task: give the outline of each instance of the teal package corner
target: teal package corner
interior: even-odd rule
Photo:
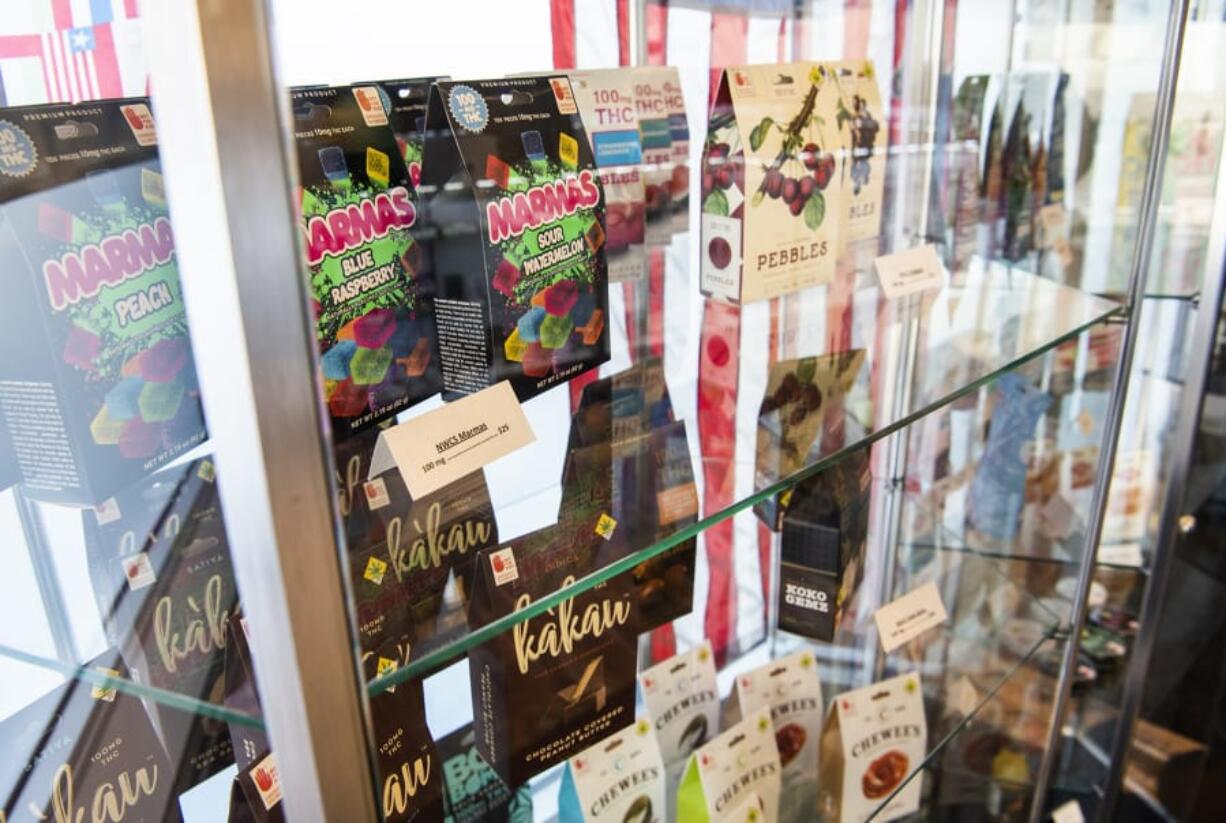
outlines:
[[[132,99],[83,104],[0,109],[0,257],[6,294],[0,308],[0,402],[26,494],[39,500],[76,505],[98,504],[202,442],[207,436],[189,337],[172,231],[160,170],[155,126],[146,99]]]

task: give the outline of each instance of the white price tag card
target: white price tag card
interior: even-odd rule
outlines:
[[[1078,802],[1075,800],[1070,800],[1053,810],[1051,817],[1053,823],[1084,823],[1084,817]]]
[[[928,244],[897,253],[877,257],[875,263],[881,287],[886,297],[893,299],[913,293],[943,287],[945,280],[943,267],[934,245]]]
[[[935,583],[927,583],[883,606],[874,613],[881,644],[885,652],[889,653],[926,631],[947,621],[947,613]]]
[[[393,462],[399,467],[410,495],[416,500],[534,441],[535,436],[510,383],[504,381],[385,431],[380,436],[371,460],[370,475],[375,476],[390,468]]]
[[[1140,544],[1134,542],[1115,544],[1101,545],[1097,553],[1097,562],[1102,563],[1124,566],[1140,567],[1145,563]]]
[[[1063,235],[1065,231],[1066,221],[1066,213],[1063,204],[1056,203],[1043,206],[1039,212],[1039,220],[1043,229],[1042,236],[1042,241],[1045,246],[1051,246],[1055,241],[1056,237]]]

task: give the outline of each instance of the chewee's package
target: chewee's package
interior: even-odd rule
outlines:
[[[483,758],[513,787],[634,722],[637,621],[631,580],[623,574],[567,599],[549,611],[522,622],[468,652],[477,743]],[[588,573],[596,553],[599,498],[593,498],[591,507],[576,507],[564,521],[479,554],[468,616],[472,629],[521,610]]]
[[[7,292],[0,304],[0,402],[27,495],[41,499],[74,504],[96,504],[203,441],[206,436],[180,284],[174,241],[158,158],[156,129],[146,100],[136,99],[76,105],[0,110],[0,265],[6,273]]]
[[[445,397],[475,392],[506,378],[522,401],[599,365],[609,359],[605,199],[587,135],[568,79],[557,76],[438,83],[433,86],[429,105],[421,191],[427,251],[423,256],[437,279],[436,319],[440,337]]]
[[[700,645],[689,651],[674,656],[643,671],[639,678],[647,718],[654,726],[666,771],[669,798],[668,817],[671,818],[682,773],[692,753],[714,738],[719,729],[720,703],[714,659],[709,641],[705,640]]]
[[[438,740],[437,747],[443,766],[445,790],[445,823],[529,823],[533,820],[532,788],[527,783],[515,790],[510,789],[482,758],[475,746],[475,731],[470,723]]]
[[[138,698],[116,689],[73,678],[0,722],[0,821],[42,820],[67,821],[101,820],[160,821],[175,823],[181,819],[174,783],[174,771]],[[101,675],[128,678],[117,653],[112,649],[85,665],[88,670]]]
[[[695,752],[690,758],[678,792],[676,820],[680,823],[728,823],[746,818],[745,804],[749,793],[756,793],[766,821],[777,821],[781,789],[780,763],[769,709],[763,708],[746,717]]]
[[[325,397],[335,438],[340,440],[396,414],[412,404],[441,390],[432,308],[433,286],[427,277],[423,251],[410,232],[419,219],[408,172],[390,124],[383,93],[374,85],[299,89],[292,92],[293,122],[300,180],[299,217],[319,349]]]
[[[902,783],[905,778],[921,767],[926,751],[926,725],[920,681],[917,674],[908,673],[839,695],[833,702],[822,732],[819,778],[819,810],[821,819],[844,823],[862,823],[868,819],[888,821],[918,812],[922,780],[912,780],[882,809],[882,804]]]
[[[559,823],[652,823],[665,819],[666,797],[665,772],[652,724],[644,718],[571,758],[566,767],[559,796]]]
[[[807,63],[731,67],[722,72],[709,123],[703,154],[701,197],[700,289],[705,295],[745,304],[832,281],[843,219],[837,156],[841,138],[836,120],[839,99],[832,69],[825,64]]]
[[[646,249],[645,245],[647,204],[644,175],[645,147],[640,135],[632,78],[627,71],[619,69],[568,72],[572,88],[592,149],[605,197],[605,242],[609,282],[639,279],[646,273]]]
[[[764,707],[770,710],[780,760],[782,787],[778,820],[783,823],[813,820],[817,807],[817,781],[819,742],[824,715],[821,685],[814,655],[806,649],[770,662],[738,677],[735,692],[741,717],[746,717]]]
[[[97,606],[108,640],[118,647],[126,663],[141,682],[201,701],[221,703],[224,692],[224,660],[230,614],[236,609],[237,593],[212,459],[207,457],[165,469],[107,501],[103,506],[82,511],[88,569]],[[154,702],[150,704],[154,722],[177,770],[173,778],[176,792],[185,791],[235,762],[230,739],[224,725],[197,713]]]
[[[370,697],[369,706],[378,773],[381,819],[390,823],[423,823],[442,820],[444,805],[444,781],[439,754],[427,727],[421,678],[414,678]],[[377,676],[390,673],[409,662],[406,644],[393,640],[383,647],[363,655],[363,671],[368,682]]]

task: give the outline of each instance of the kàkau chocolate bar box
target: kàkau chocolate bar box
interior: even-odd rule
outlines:
[[[469,652],[475,730],[480,754],[510,786],[515,786],[634,722],[637,625],[634,594],[628,575],[619,575],[499,634]],[[599,517],[576,511],[571,519],[479,554],[469,618],[472,629],[513,613],[575,581],[590,569]]]
[[[267,736],[262,728],[232,722],[228,724],[238,773],[236,779],[246,800],[250,817],[260,823],[281,823],[285,818],[276,754],[271,751]],[[240,611],[230,615],[225,656],[225,708],[258,719],[262,718],[262,709],[255,677],[248,624]]]
[[[0,821],[49,820],[62,821],[121,820],[133,823],[175,823],[181,819],[176,795],[173,790],[173,770],[139,699],[113,687],[95,686],[80,678],[74,678],[0,722]],[[113,649],[87,664],[88,671],[126,679],[127,675]]]
[[[299,213],[327,406],[335,439],[340,440],[392,416],[441,389],[432,305],[433,287],[426,273],[423,250],[410,233],[419,218],[408,174],[378,86],[300,88],[292,92],[293,123],[300,179]]]
[[[647,204],[644,177],[645,147],[641,139],[632,79],[626,71],[619,69],[568,72],[572,88],[589,139],[605,198],[605,244],[609,282],[617,282],[640,279],[645,275],[647,262],[645,245]]]
[[[428,248],[424,256],[438,284],[437,314],[445,397],[477,392],[506,378],[522,401],[598,366],[609,358],[606,200],[571,85],[564,76],[435,83],[430,97],[421,193]]]
[[[840,183],[836,179],[840,133],[836,122],[838,94],[832,68],[818,62],[733,67],[723,70],[711,114],[703,156],[701,195],[700,287],[703,294],[723,300],[745,304],[829,282],[834,278],[843,220]]]
[[[156,132],[146,99],[132,99],[73,106],[61,105],[0,110],[0,263],[6,273],[7,293],[0,306],[0,403],[27,495],[40,499],[71,504],[94,504],[137,481],[206,438],[168,210],[158,160]]]
[[[237,604],[237,593],[212,459],[207,457],[162,470],[82,515],[90,578],[106,635],[141,682],[197,700],[221,704],[224,697],[224,661],[229,619]],[[234,762],[231,741],[224,724],[195,713],[152,702],[151,714],[174,764],[175,774],[166,774],[177,794],[186,791]]]

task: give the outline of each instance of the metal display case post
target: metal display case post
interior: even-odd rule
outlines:
[[[378,820],[363,684],[353,640],[333,504],[332,472],[315,382],[316,356],[299,254],[287,93],[274,73],[267,9],[262,0],[162,0],[146,5],[148,45],[162,157],[203,400],[210,428],[238,586],[249,625],[263,712],[277,761],[286,812],[292,822]]]
[[[1157,213],[1161,198],[1162,183],[1189,0],[1172,0],[1163,43],[1163,58],[1152,124],[1152,136],[1138,218],[1136,241],[1132,255],[1127,298],[1127,323],[1124,328],[1120,354],[1115,370],[1113,387],[1103,426],[1103,437],[1096,468],[1096,478],[1084,541],[1082,555],[1045,748],[1038,770],[1029,821],[1036,823],[1044,819],[1046,801],[1057,754],[1061,747],[1065,711],[1071,695],[1073,675],[1095,564],[1094,560],[1102,533],[1105,511],[1133,358],[1141,328],[1140,322],[1146,273],[1149,268]]]
[[[1104,787],[1101,820],[1110,820],[1114,815],[1127,766],[1132,735],[1139,712],[1159,626],[1165,608],[1169,574],[1177,542],[1180,538],[1180,521],[1185,511],[1185,498],[1188,476],[1192,468],[1197,433],[1200,427],[1204,396],[1221,318],[1222,292],[1226,279],[1226,174],[1218,174],[1214,200],[1213,217],[1207,245],[1209,252],[1205,263],[1200,300],[1191,343],[1181,402],[1171,444],[1167,486],[1156,534],[1156,548],[1143,598],[1137,637],[1134,645],[1111,746],[1107,782]]]

